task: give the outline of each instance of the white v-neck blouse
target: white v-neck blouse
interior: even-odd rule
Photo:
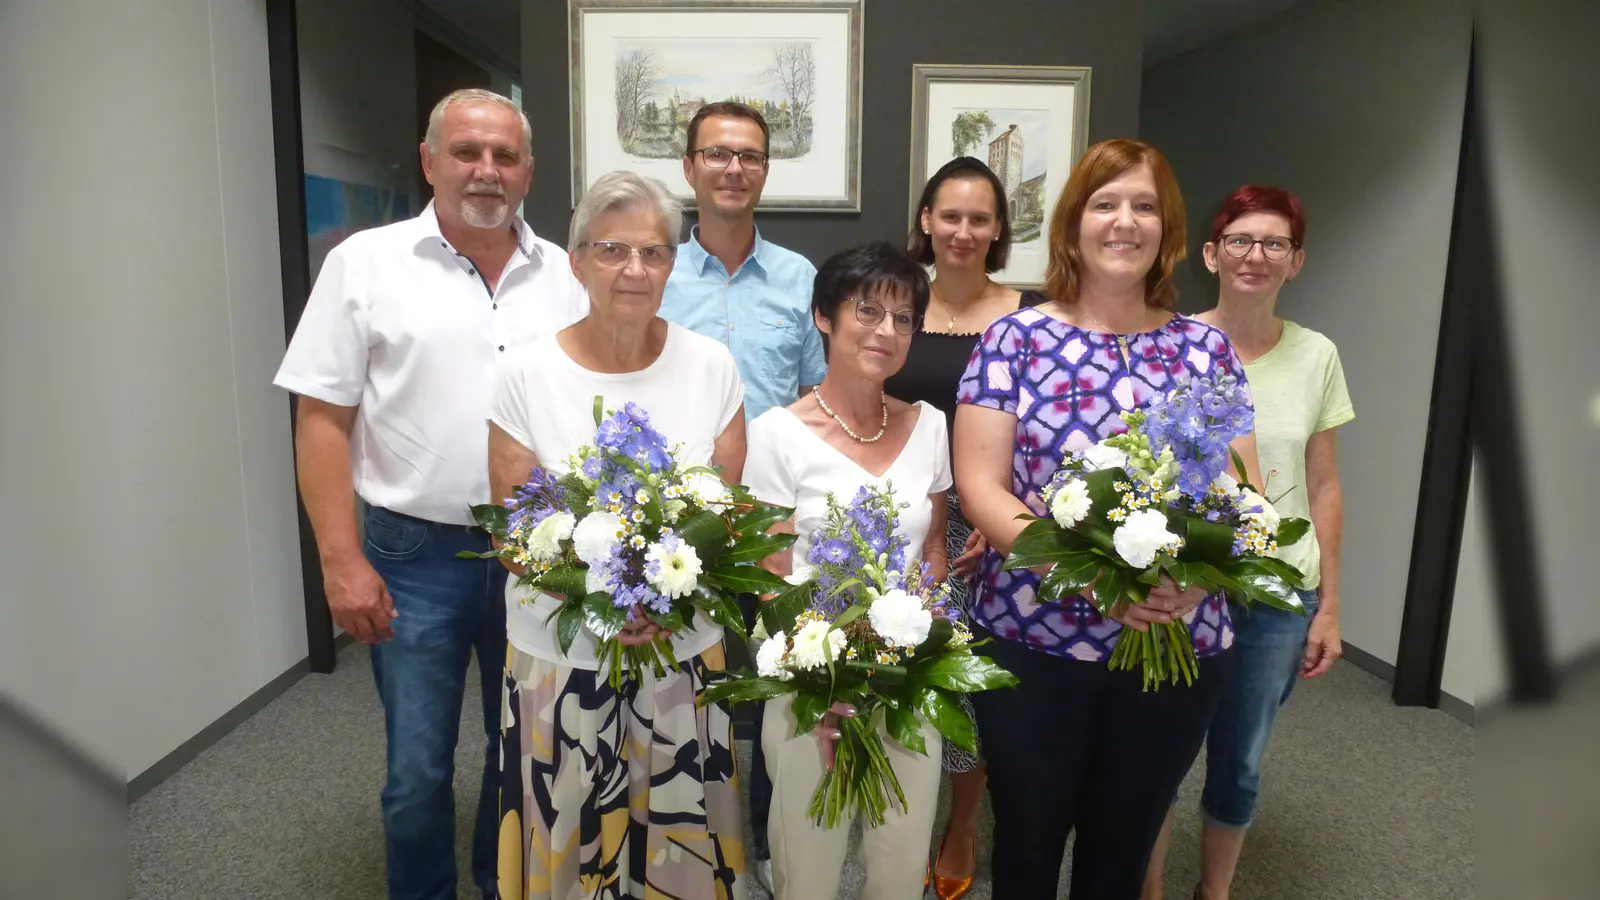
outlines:
[[[868,485],[888,487],[899,502],[909,505],[901,510],[897,530],[909,540],[907,563],[920,564],[923,547],[931,526],[933,507],[930,495],[950,490],[953,482],[944,413],[924,401],[916,404],[920,412],[907,443],[887,470],[877,477],[833,447],[786,408],[773,408],[749,423],[744,481],[754,497],[767,503],[795,508],[796,542],[793,546],[794,574],[804,576],[813,568],[806,560],[813,533],[826,518],[828,493],[832,492],[840,504],[847,504],[861,487]]]

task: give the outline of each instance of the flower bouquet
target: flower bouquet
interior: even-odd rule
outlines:
[[[1248,483],[1242,460],[1229,447],[1230,441],[1253,430],[1253,408],[1235,376],[1213,372],[1208,376],[1180,377],[1171,393],[1156,398],[1147,410],[1120,414],[1128,429],[1067,458],[1042,493],[1050,517],[1031,517],[1002,565],[1006,570],[1051,564],[1036,593],[1041,601],[1067,602],[1092,585],[1092,604],[1105,616],[1121,602],[1143,603],[1165,574],[1182,591],[1198,585],[1211,592],[1222,590],[1236,603],[1259,601],[1278,608],[1305,612],[1294,590],[1303,584],[1303,574],[1270,554],[1301,539],[1310,527],[1306,519],[1280,519],[1269,501]],[[1123,629],[1110,659],[1112,669],[1141,668],[1145,690],[1182,679],[1190,685],[1199,670],[1190,634],[1184,621],[1176,620],[1143,631]],[[1237,480],[1225,471],[1230,458],[1238,474]]]
[[[541,467],[503,503],[473,506],[475,521],[497,539],[496,550],[462,557],[505,557],[525,568],[517,583],[557,596],[561,605],[553,615],[559,647],[567,654],[580,628],[587,628],[599,643],[599,661],[614,686],[648,666],[658,675],[677,664],[667,633],[640,645],[622,645],[617,638],[626,626],[646,620],[668,633],[692,627],[697,611],[742,636],[746,633],[736,595],[782,589],[786,581],[751,564],[794,543],[793,534],[767,534],[773,524],[789,519],[793,510],[756,503],[743,486],[727,486],[713,468],[681,466],[677,452],[650,424],[647,412],[633,403],[602,416],[602,397],[594,398],[595,439],[567,459],[568,474],[558,475]]]
[[[861,811],[872,825],[882,824],[891,802],[904,809],[906,800],[879,735],[879,726],[908,750],[927,753],[921,722],[925,718],[945,739],[972,751],[975,727],[958,700],[960,694],[1016,685],[1018,679],[986,658],[973,655],[970,632],[955,607],[947,604],[948,586],[930,581],[927,566],[907,567],[907,538],[894,532],[899,513],[890,490],[863,487],[846,508],[829,496],[827,517],[814,536],[806,558],[815,570],[763,605],[763,623],[769,635],[756,652],[757,672],[729,676],[705,689],[702,701],[760,701],[792,693],[798,736],[812,731],[835,701],[853,704],[858,715],[840,720],[833,768],[824,773],[808,810],[816,824],[836,827]]]

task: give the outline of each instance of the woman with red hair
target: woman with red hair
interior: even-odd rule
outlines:
[[[1225,334],[1214,326],[1173,314],[1173,271],[1185,252],[1185,208],[1170,166],[1156,149],[1139,141],[1110,140],[1091,147],[1073,169],[1053,209],[1045,292],[989,326],[974,350],[958,390],[953,463],[964,512],[990,543],[974,580],[971,619],[989,657],[1020,678],[1017,688],[973,695],[995,821],[991,869],[996,900],[1055,899],[1066,842],[1074,831],[1071,900],[1134,900],[1141,890],[1150,853],[1177,789],[1197,755],[1233,664],[1228,608],[1222,597],[1198,588],[1181,591],[1168,581],[1152,589],[1146,603],[1116,608],[1106,618],[1083,596],[1042,604],[1036,596],[1041,572],[1000,568],[1029,514],[1048,515],[1039,494],[1066,456],[1126,429],[1118,413],[1147,407],[1182,375],[1244,374]],[[1112,671],[1108,659],[1123,628],[1144,629],[1181,618],[1188,626],[1200,661],[1195,683],[1145,692],[1138,671]],[[1257,484],[1254,436],[1232,442]]]
[[[1354,417],[1337,350],[1328,337],[1277,316],[1276,305],[1283,285],[1298,275],[1304,263],[1305,214],[1299,198],[1283,188],[1245,185],[1228,197],[1212,223],[1211,239],[1203,248],[1205,264],[1219,281],[1218,306],[1196,318],[1225,332],[1244,364],[1256,409],[1257,440],[1267,495],[1282,516],[1308,518],[1314,527],[1305,539],[1281,549],[1279,556],[1306,574],[1305,615],[1260,605],[1234,611],[1236,678],[1225,693],[1208,731],[1206,776],[1202,799],[1202,879],[1193,896],[1207,900],[1226,900],[1259,792],[1262,760],[1278,708],[1287,700],[1296,678],[1314,678],[1326,672],[1340,656],[1338,569],[1343,515],[1334,429]],[[1159,900],[1163,897],[1162,871],[1171,828],[1170,813],[1150,862],[1142,900]]]

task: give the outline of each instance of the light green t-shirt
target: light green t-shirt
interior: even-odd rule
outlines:
[[[1310,506],[1306,483],[1306,446],[1312,435],[1348,422],[1354,415],[1337,349],[1325,335],[1286,320],[1281,338],[1271,350],[1244,367],[1255,409],[1256,438],[1262,477],[1266,483],[1264,493],[1283,518],[1298,517],[1310,520]],[[1276,555],[1305,574],[1307,590],[1320,585],[1320,550],[1314,527],[1299,543],[1281,548]]]

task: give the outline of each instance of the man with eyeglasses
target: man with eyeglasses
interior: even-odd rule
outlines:
[[[768,125],[759,111],[738,102],[715,102],[702,107],[689,122],[683,172],[696,197],[699,221],[678,251],[659,313],[663,318],[726,343],[733,354],[745,386],[745,408],[747,423],[771,408],[790,404],[824,378],[825,365],[821,336],[811,320],[810,306],[815,267],[799,254],[763,240],[753,219],[770,166]],[[771,891],[770,858],[766,837],[771,788],[762,755],[758,712],[750,788],[753,852],[758,876]],[[747,624],[753,625],[757,598],[747,597],[745,613]]]

